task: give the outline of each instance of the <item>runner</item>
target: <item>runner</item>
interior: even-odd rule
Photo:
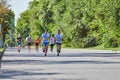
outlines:
[[[31,45],[32,41],[32,37],[31,39],[30,34],[26,39],[29,52],[30,54]]]
[[[50,38],[50,51],[53,52],[54,42],[55,44],[55,38],[53,33],[52,36]]]
[[[46,32],[42,34],[43,44],[43,51],[45,54],[46,57],[47,55],[48,48],[49,42],[49,38],[50,36],[47,30],[44,31]]]
[[[39,48],[39,44],[41,41],[40,37],[39,36],[35,39],[34,44],[35,42],[35,48],[38,53]]]
[[[22,39],[19,35],[17,38],[17,41],[18,51],[20,54],[21,47],[21,43]]]
[[[59,54],[61,51],[61,47],[63,38],[59,29],[58,32],[55,37],[56,43],[57,52],[57,56],[59,56]]]

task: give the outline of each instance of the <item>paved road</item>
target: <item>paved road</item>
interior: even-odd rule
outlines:
[[[117,53],[110,51],[91,50],[67,49],[63,49],[62,52],[59,57],[57,56],[55,51],[52,53],[50,53],[49,51],[48,56],[44,56],[44,55],[40,49],[39,53],[38,53],[33,49],[32,48],[31,53],[28,53],[27,49],[22,49],[21,53],[20,54],[18,53],[16,48],[8,48],[4,54],[4,56],[2,62],[2,67],[0,71],[0,80],[120,80],[120,55],[118,51]]]

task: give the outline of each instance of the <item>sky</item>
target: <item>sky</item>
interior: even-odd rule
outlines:
[[[14,11],[15,15],[15,21],[20,17],[20,13],[24,11],[28,8],[28,3],[33,0],[10,0],[8,3],[12,6],[10,8]]]

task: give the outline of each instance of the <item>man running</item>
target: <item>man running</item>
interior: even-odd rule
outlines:
[[[45,30],[45,34],[44,32],[41,37],[42,37],[43,41],[43,49],[45,53],[45,56],[47,56],[48,47],[49,43],[49,38],[50,36],[47,30]]]
[[[26,39],[29,52],[30,54],[31,45],[32,41],[32,37],[31,39],[30,34]]]
[[[59,56],[60,51],[61,53],[61,48],[63,37],[61,34],[60,30],[58,30],[58,32],[55,37],[57,50],[57,56]]]

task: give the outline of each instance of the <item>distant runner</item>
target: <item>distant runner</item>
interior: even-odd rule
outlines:
[[[34,44],[35,42],[35,48],[38,53],[39,48],[39,44],[41,41],[40,37],[39,36],[35,39]]]
[[[61,53],[61,48],[63,37],[61,34],[60,30],[58,30],[58,32],[55,37],[57,50],[57,56],[59,56],[60,51]]]
[[[42,37],[43,41],[43,51],[45,54],[46,57],[47,55],[49,42],[49,38],[50,36],[47,30],[45,30],[45,34],[44,32],[41,37]]]
[[[29,52],[30,53],[32,41],[32,37],[31,39],[30,34],[26,39]]]
[[[22,39],[20,35],[19,37],[18,35],[17,40],[18,51],[20,54],[21,46],[22,46],[21,43]]]
[[[55,38],[53,33],[50,38],[50,51],[53,52],[53,48],[55,43]]]

